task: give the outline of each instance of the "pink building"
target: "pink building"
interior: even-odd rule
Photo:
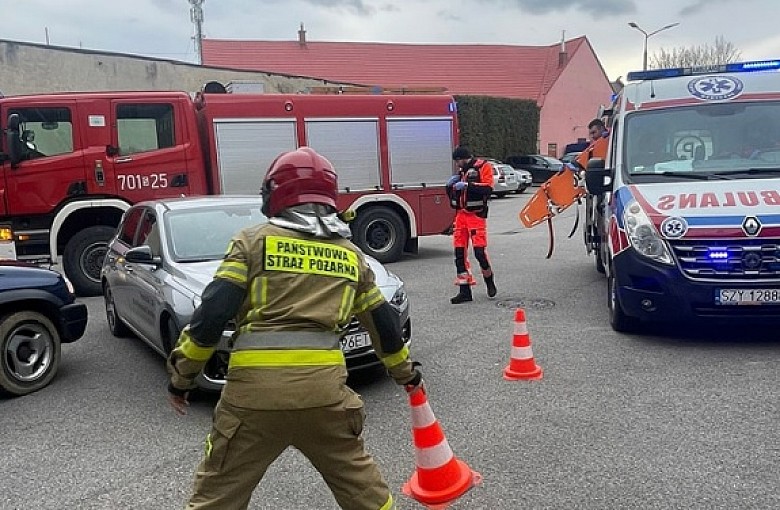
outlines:
[[[246,41],[205,39],[202,44],[204,65],[317,78],[340,83],[352,83],[363,86],[412,90],[429,90],[437,88],[453,95],[480,95],[534,100],[540,107],[540,123],[538,137],[538,151],[545,154],[561,156],[565,145],[587,137],[587,123],[596,116],[600,105],[609,104],[612,91],[611,84],[586,36],[543,47],[507,45],[452,45],[332,42],[307,41],[301,28],[298,41]]]

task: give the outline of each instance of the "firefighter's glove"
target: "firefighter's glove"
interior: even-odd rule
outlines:
[[[413,378],[403,385],[407,393],[410,394],[414,393],[419,390],[422,390],[425,394],[425,388],[424,383],[421,372],[417,369],[421,364],[417,362],[413,362]]]
[[[168,384],[168,398],[169,404],[178,415],[186,415],[189,404],[189,390],[182,390],[176,387],[171,383]]]
[[[456,174],[456,175],[451,176],[446,185],[447,187],[451,187],[461,180],[461,179],[460,175]]]
[[[454,184],[454,189],[460,191],[466,188],[467,187],[467,183],[463,181],[459,181]]]
[[[356,212],[355,211],[350,209],[345,210],[338,213],[339,220],[340,218],[343,222],[348,223],[354,220],[356,216]]]

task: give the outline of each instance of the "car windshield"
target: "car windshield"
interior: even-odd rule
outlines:
[[[670,181],[689,179],[728,179],[736,176],[777,177],[780,172],[780,120],[780,102],[763,101],[752,103],[712,103],[668,109],[642,111],[626,116],[623,164],[624,177],[628,183]]]
[[[562,161],[559,160],[555,158],[547,156],[542,156],[543,159],[553,168],[561,168],[563,165]]]
[[[181,262],[187,262],[217,260],[223,258],[230,240],[238,231],[246,227],[267,222],[267,218],[261,211],[261,203],[253,204],[242,203],[233,205],[222,205],[218,207],[207,206],[196,209],[168,211],[165,215],[166,229],[168,233],[168,246],[174,260]]]

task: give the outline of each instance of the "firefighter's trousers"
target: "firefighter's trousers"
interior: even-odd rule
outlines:
[[[197,470],[193,497],[186,508],[190,510],[242,510],[247,508],[253,491],[273,461],[289,446],[293,446],[306,456],[323,477],[341,508],[348,510],[390,510],[394,508],[389,488],[371,457],[365,450],[361,434],[364,421],[364,413],[361,399],[351,392],[344,401],[328,407],[291,410],[254,410],[235,407],[221,400],[215,410],[212,430],[206,440],[205,455]],[[328,503],[313,501],[306,505],[310,508],[327,507]]]

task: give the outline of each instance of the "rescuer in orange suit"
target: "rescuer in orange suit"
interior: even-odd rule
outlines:
[[[486,251],[487,243],[487,229],[488,201],[493,189],[494,181],[492,164],[486,161],[474,158],[466,147],[457,147],[453,153],[453,159],[459,169],[458,174],[453,175],[447,184],[446,189],[451,205],[456,211],[453,233],[453,242],[457,275],[455,284],[459,286],[459,293],[450,299],[453,305],[473,300],[470,286],[474,280],[470,272],[467,261],[467,252],[470,241],[473,245],[474,254],[480,266],[487,289],[487,295],[492,299],[497,293],[494,276]]]

